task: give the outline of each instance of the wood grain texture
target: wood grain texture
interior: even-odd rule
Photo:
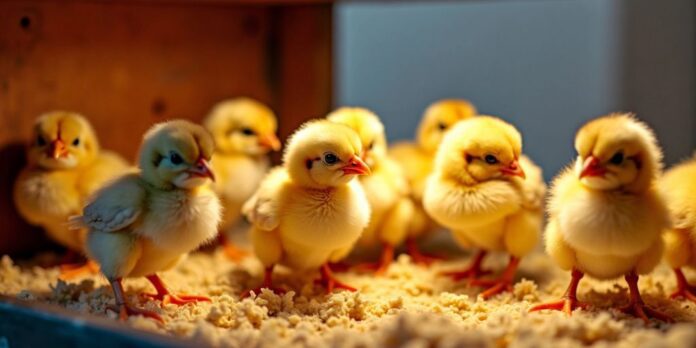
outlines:
[[[11,202],[11,184],[23,162],[21,147],[29,136],[34,119],[43,112],[59,109],[78,111],[89,118],[98,133],[102,146],[134,159],[142,135],[153,123],[174,118],[186,118],[199,122],[215,102],[225,98],[245,95],[269,104],[280,115],[281,135],[286,135],[305,118],[327,112],[331,102],[331,4],[325,2],[297,5],[258,3],[252,5],[233,1],[217,3],[185,1],[160,2],[126,1],[107,2],[87,1],[6,1],[0,3],[0,152],[7,155],[0,160],[0,221],[3,225],[0,235],[0,254],[31,249],[35,236],[17,217]]]

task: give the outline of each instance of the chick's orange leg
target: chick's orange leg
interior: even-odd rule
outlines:
[[[198,302],[211,302],[211,298],[204,296],[190,295],[178,294],[180,295],[172,294],[158,275],[154,274],[146,276],[146,277],[156,289],[157,293],[153,294],[143,294],[147,297],[162,301],[163,305],[171,303],[177,305],[181,305]]]
[[[116,306],[109,306],[108,308],[119,314],[119,319],[122,321],[126,321],[130,315],[138,315],[150,318],[162,323],[164,322],[163,318],[158,314],[154,312],[130,306],[126,301],[122,284],[122,278],[118,278],[110,281],[115,297]]]
[[[673,299],[682,297],[693,302],[696,302],[696,289],[689,284],[683,272],[680,268],[675,268],[674,271],[677,281],[677,288],[675,292],[671,294],[671,298]]]
[[[480,294],[486,300],[493,296],[506,291],[511,291],[515,275],[521,258],[511,256],[506,268],[498,278],[489,280],[479,279],[474,279],[469,283],[474,286],[490,287]]]
[[[242,249],[229,240],[225,235],[224,232],[220,232],[219,235],[218,240],[220,244],[223,248],[224,253],[227,258],[234,262],[240,262],[245,258],[249,256],[249,252]]]
[[[266,267],[264,271],[264,280],[262,286],[244,291],[241,295],[241,298],[246,298],[251,296],[252,292],[255,294],[260,294],[262,289],[267,289],[277,294],[282,294],[286,292],[286,290],[278,287],[273,286],[272,276],[274,267],[272,264],[272,266]]]
[[[421,252],[417,242],[415,238],[408,238],[406,241],[407,254],[410,256],[414,263],[428,266],[434,262],[443,260],[444,258],[442,257],[427,255]]]
[[[477,279],[478,277],[491,273],[487,270],[483,270],[481,266],[484,259],[487,254],[487,251],[480,250],[475,256],[470,266],[463,270],[459,271],[448,271],[439,273],[442,275],[447,276],[452,278],[457,281],[464,279],[468,279],[470,280]]]
[[[629,287],[630,295],[630,300],[628,305],[619,309],[625,313],[635,316],[643,320],[647,326],[650,317],[669,323],[673,322],[672,318],[669,316],[656,310],[649,308],[643,301],[638,288],[638,276],[634,271],[625,275],[625,279]]]
[[[578,301],[577,296],[577,289],[581,279],[584,277],[584,273],[574,268],[571,273],[571,281],[563,297],[560,301],[553,302],[536,305],[529,310],[531,312],[545,310],[552,310],[563,311],[570,317],[576,308],[585,309],[590,306],[585,303]]]
[[[364,263],[354,266],[359,271],[373,271],[375,275],[384,275],[393,261],[395,249],[394,246],[386,243],[383,243],[382,250],[379,261],[375,262],[368,263]]]
[[[99,273],[99,266],[95,261],[89,260],[84,264],[66,264],[60,266],[60,272],[59,279],[66,281],[74,279],[80,276],[87,275],[93,275]]]
[[[321,274],[321,278],[316,282],[323,285],[326,289],[328,293],[332,293],[334,289],[343,289],[349,291],[357,291],[357,289],[340,281],[336,279],[331,270],[327,262],[322,265],[320,270]]]

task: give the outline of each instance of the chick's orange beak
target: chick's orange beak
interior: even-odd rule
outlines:
[[[519,164],[517,160],[514,160],[506,167],[501,168],[500,170],[504,175],[515,176],[521,177],[522,179],[526,179],[526,175],[522,168]]]
[[[213,181],[215,181],[215,177],[214,173],[210,167],[208,161],[203,158],[200,158],[193,167],[187,171],[193,176],[197,176],[210,178]]]
[[[56,159],[67,156],[67,148],[64,142],[59,138],[51,142],[48,149],[47,155],[52,158]]]
[[[341,168],[345,176],[346,175],[352,174],[359,175],[368,175],[372,172],[369,167],[360,157],[356,156],[352,156],[348,161],[346,165]]]
[[[261,135],[259,138],[259,145],[266,148],[271,149],[274,151],[276,151],[280,150],[281,146],[281,144],[279,140],[276,136],[275,134],[271,133],[269,134]]]
[[[602,176],[606,173],[606,169],[600,165],[600,161],[596,156],[590,155],[584,160],[582,170],[580,174],[580,178],[587,177],[598,176]]]

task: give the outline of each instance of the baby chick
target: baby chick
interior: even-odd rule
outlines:
[[[672,294],[672,298],[683,297],[696,303],[696,289],[688,283],[682,269],[684,267],[696,267],[696,256],[694,252],[696,248],[696,240],[693,235],[696,230],[696,202],[693,197],[696,190],[696,157],[672,168],[660,179],[659,184],[671,216],[672,227],[666,231],[664,236],[665,246],[665,261],[673,268],[677,282],[677,290]]]
[[[36,120],[33,131],[33,139],[27,150],[27,166],[23,169],[14,185],[14,202],[19,212],[29,223],[43,227],[50,238],[74,252],[83,253],[86,230],[70,230],[66,224],[68,217],[80,213],[86,198],[107,181],[125,172],[127,164],[123,159],[114,153],[105,150],[101,150],[94,129],[83,116],[73,112],[55,111],[41,116]],[[61,276],[68,279],[82,272],[86,268],[73,268],[65,264]]]
[[[382,247],[382,254],[377,264],[369,264],[366,268],[374,268],[377,274],[384,274],[393,260],[395,247],[403,242],[407,234],[409,222],[413,211],[413,204],[408,196],[409,192],[408,183],[400,166],[387,155],[387,142],[383,124],[376,115],[367,109],[346,107],[335,110],[326,117],[331,121],[347,125],[357,132],[364,146],[362,158],[371,170],[371,175],[360,177],[360,181],[367,196],[371,209],[370,223],[360,238],[360,244],[368,246],[379,243]]]
[[[158,292],[150,296],[166,303],[182,304],[210,299],[200,296],[178,296],[170,293],[156,273],[173,267],[192,250],[215,237],[220,219],[221,207],[217,196],[208,187],[209,180],[215,180],[208,163],[214,150],[213,140],[203,128],[187,121],[177,120],[154,125],[145,135],[139,154],[139,172],[125,175],[99,190],[84,209],[83,215],[71,219],[74,224],[88,227],[87,251],[89,256],[98,262],[102,272],[110,282],[115,295],[117,310],[124,321],[131,313],[162,320],[156,313],[133,307],[126,302],[122,285],[122,278],[146,276]]]
[[[577,286],[584,274],[600,279],[611,279],[624,275],[630,291],[630,304],[622,310],[648,321],[648,316],[669,320],[667,316],[647,307],[641,298],[637,284],[639,275],[651,272],[661,259],[663,248],[661,231],[668,227],[669,221],[667,208],[655,185],[662,168],[662,153],[653,132],[644,124],[629,114],[612,114],[591,121],[580,129],[575,140],[575,148],[578,154],[574,164],[561,172],[554,181],[548,209],[549,219],[546,229],[545,242],[546,249],[552,258],[562,269],[571,271],[572,278],[565,296],[561,301],[535,306],[530,310],[535,311],[545,309],[562,310],[570,315],[575,308],[587,306],[577,300]]]
[[[363,150],[359,137],[350,127],[324,120],[306,122],[297,130],[287,143],[282,166],[274,168],[262,182],[260,188],[243,207],[243,212],[252,223],[251,238],[256,255],[266,268],[263,288],[274,289],[271,278],[274,266],[280,263],[296,270],[308,270],[320,268],[323,283],[329,293],[335,288],[356,290],[334,278],[328,263],[340,261],[349,253],[369,222],[370,210],[368,201],[359,182],[353,179],[360,175],[368,175],[370,170],[360,157]]]
[[[426,180],[432,171],[435,154],[440,143],[446,131],[453,125],[459,121],[470,118],[477,114],[476,108],[467,100],[448,99],[435,102],[426,109],[418,128],[416,142],[404,142],[393,145],[389,150],[389,156],[395,160],[402,168],[408,180],[414,209],[410,222],[409,230],[406,242],[408,252],[415,263],[430,264],[435,258],[423,254],[418,247],[417,239],[434,229],[436,225],[425,212],[422,205],[422,198]]]
[[[254,100],[247,98],[238,98],[223,101],[216,104],[203,123],[205,127],[211,134],[216,144],[216,152],[211,163],[213,170],[216,174],[215,191],[219,196],[223,206],[223,212],[220,236],[224,244],[226,255],[236,262],[247,254],[225,238],[226,231],[240,220],[242,204],[251,197],[270,167],[267,155],[269,151],[279,151],[281,144],[275,134],[277,127],[277,122],[274,113],[266,106]]]
[[[501,292],[510,290],[521,258],[531,252],[537,243],[543,217],[542,205],[545,188],[540,169],[521,154],[522,142],[520,133],[511,125],[497,118],[486,116],[478,116],[457,124],[446,134],[437,153],[433,172],[427,181],[423,199],[424,208],[435,221],[451,229],[455,239],[463,248],[474,247],[481,250],[470,267],[463,271],[447,273],[457,278],[475,278],[482,275],[480,265],[487,251],[507,251],[510,255],[510,261],[500,277],[494,280],[472,280],[473,285],[491,286],[481,294],[486,299]]]

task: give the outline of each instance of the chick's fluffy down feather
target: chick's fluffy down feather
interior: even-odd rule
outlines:
[[[185,254],[215,237],[221,213],[220,203],[214,193],[205,187],[194,190],[164,190],[156,188],[144,182],[138,173],[124,176],[97,192],[93,201],[84,208],[84,216],[73,219],[73,223],[83,224],[91,230],[88,239],[88,255],[100,264],[103,273],[109,278],[134,277],[147,275],[173,267]]]
[[[696,159],[691,159],[670,169],[659,181],[660,188],[665,197],[672,222],[672,227],[666,231],[664,236],[665,248],[665,258],[670,267],[677,268],[687,266],[696,267],[696,252],[696,180]]]
[[[658,264],[664,247],[660,232],[669,222],[662,198],[655,189],[651,188],[640,194],[629,194],[619,191],[606,191],[590,190],[582,186],[570,166],[553,183],[552,194],[549,201],[549,220],[546,230],[546,250],[561,268],[568,270],[574,267],[597,278],[610,279],[624,274],[635,268],[639,274],[648,273]]]

